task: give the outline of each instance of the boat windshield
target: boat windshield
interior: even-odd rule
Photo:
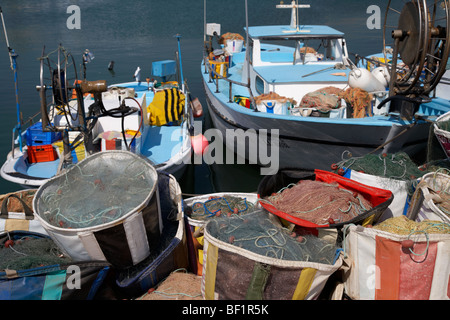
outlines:
[[[261,61],[275,63],[294,63],[335,62],[342,62],[343,51],[341,39],[335,39],[324,38],[320,39],[292,39],[281,41],[283,40],[265,40],[261,45]]]

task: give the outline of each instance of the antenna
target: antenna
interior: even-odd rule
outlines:
[[[298,5],[298,0],[297,1],[293,0],[290,5],[285,5],[282,0],[279,5],[275,5],[277,9],[290,9],[292,10],[291,15],[291,22],[290,27],[293,29],[297,29],[297,31],[299,31],[298,22],[299,21],[298,16],[298,9],[301,8],[310,8],[310,4],[302,5]]]

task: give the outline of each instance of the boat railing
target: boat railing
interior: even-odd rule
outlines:
[[[224,80],[229,83],[229,103],[233,103],[233,99],[232,88],[233,84],[241,86],[247,88],[249,91],[250,99],[252,108],[254,109],[254,100],[253,96],[251,92],[250,85],[247,83],[239,82],[225,77],[214,70],[211,65],[208,58],[205,55],[204,60],[205,70],[205,74],[209,72],[209,83],[213,83],[215,79],[216,89],[216,93],[219,93],[219,80]]]

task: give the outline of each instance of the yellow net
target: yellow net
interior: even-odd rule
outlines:
[[[416,233],[437,234],[450,234],[450,225],[441,221],[428,220],[424,220],[420,222],[417,222],[409,219],[405,216],[400,216],[398,217],[390,218],[373,227],[375,229],[397,234],[402,235],[408,235]]]

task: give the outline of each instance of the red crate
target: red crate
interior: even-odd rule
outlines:
[[[28,162],[31,163],[46,162],[53,161],[59,158],[56,151],[52,145],[41,145],[39,146],[28,146]]]

